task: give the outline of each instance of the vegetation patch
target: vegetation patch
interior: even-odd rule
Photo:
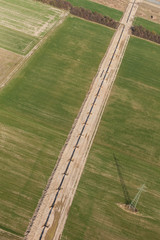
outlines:
[[[160,151],[159,147],[160,137],[160,127],[159,123],[160,119],[160,61],[159,63],[160,50],[159,46],[143,40],[135,38],[131,38],[107,106],[104,113],[96,136],[93,144],[73,202],[61,240],[89,240],[106,239],[122,240],[139,240],[143,239],[148,240],[152,239],[159,240],[160,230],[159,226],[160,224],[159,210],[160,195],[159,191],[160,181],[160,165],[159,161]],[[114,163],[113,152],[118,159],[122,175],[131,198],[132,200],[137,193],[139,188],[145,183],[147,188],[142,194],[137,206],[139,214],[132,214],[121,209],[117,204],[124,204],[125,201],[115,162]]]
[[[136,17],[134,21],[134,25],[131,30],[132,30],[132,34],[139,37],[155,42],[160,44],[160,24],[156,23],[154,23],[150,21],[140,18]]]
[[[0,180],[1,184],[0,207],[0,226],[4,230],[18,236],[22,236],[24,233],[40,198],[43,190],[54,167],[60,151],[64,143],[87,92],[92,80],[96,73],[99,64],[108,46],[114,31],[99,25],[76,18],[72,17],[67,19],[49,38],[45,44],[40,48],[17,75],[0,93],[0,151],[1,169]]]
[[[138,37],[146,39],[150,41],[156,42],[156,43],[160,44],[160,35],[155,33],[155,32],[147,30],[147,29],[142,26],[135,26],[131,28],[132,34]]]
[[[108,16],[105,16],[100,13],[96,12],[93,12],[89,9],[88,9],[81,7],[77,6],[73,6],[71,3],[64,0],[36,0],[45,3],[46,3],[55,7],[56,7],[68,10],[70,11],[70,13],[74,15],[85,19],[91,21],[108,26],[116,29],[119,25],[120,24],[113,19]]]
[[[23,238],[24,237],[20,236],[14,234],[10,232],[7,232],[1,229],[0,230],[0,239],[3,240],[22,240]]]
[[[105,16],[110,16],[108,17],[115,19],[113,20],[119,21],[121,18],[123,14],[122,12],[113,8],[108,7],[101,4],[96,3],[88,0],[68,0],[68,2],[69,2],[74,6],[82,7],[90,10],[93,12],[97,12]]]
[[[1,14],[0,15],[0,25],[28,34],[32,36],[39,37],[44,35],[48,29],[49,28],[50,30],[50,25],[54,23],[55,19],[59,18],[60,10],[52,8],[46,5],[45,6],[33,0],[1,0],[0,3]]]
[[[11,70],[12,71],[15,66],[22,60],[22,56],[19,55],[14,53],[1,48],[0,49],[0,74],[1,72],[0,79],[0,85]]]
[[[7,49],[20,54],[24,55],[30,51],[40,38],[44,36],[48,30],[52,28],[55,23],[59,20],[62,13],[63,12],[59,10],[32,0],[1,0],[0,3],[0,47]]]
[[[0,47],[11,51],[19,54],[24,55],[28,53],[38,41],[38,38],[34,37],[24,33],[11,29],[6,27],[0,26]]]
[[[160,36],[160,24],[149,21],[138,17],[136,17],[134,21],[134,24],[132,25],[137,26],[141,26],[152,32],[156,34],[159,34]]]

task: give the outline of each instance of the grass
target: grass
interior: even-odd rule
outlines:
[[[50,28],[50,25],[54,23],[55,19],[59,18],[59,13],[60,15],[61,11],[50,6],[33,0],[1,0],[0,2],[0,6],[3,11],[1,10],[0,20],[0,24],[7,27],[20,31],[33,36],[41,36],[45,34],[48,28]]]
[[[114,32],[108,28],[72,17],[70,17],[63,23],[29,61],[25,66],[9,84],[0,93],[0,148],[1,170],[0,180],[1,184],[0,209],[0,227],[5,231],[16,234],[18,236],[23,236],[27,226],[49,177],[54,167],[56,160],[70,130],[72,125],[99,65]]]
[[[89,9],[94,12],[95,11],[102,14],[106,16],[108,16],[118,21],[121,19],[123,13],[121,11],[111,8],[108,7],[91,1],[87,0],[68,0],[68,2],[70,2],[73,6],[77,6],[82,7],[88,9]]]
[[[0,77],[0,84],[2,84],[5,78],[14,67],[22,60],[22,56],[21,56],[17,54],[6,50],[2,48],[0,48],[0,74],[1,72]]]
[[[160,64],[159,60],[160,50],[159,46],[143,40],[135,38],[131,38],[110,98],[107,106],[103,115],[102,120],[93,144],[83,173],[72,205],[63,234],[62,240],[101,240],[105,239],[124,240],[139,240],[143,239],[148,240],[152,239],[159,240],[160,231],[159,227],[160,223],[160,213],[159,209],[160,195],[159,191],[160,181],[159,174],[160,176],[160,151],[159,147],[160,137],[160,127],[159,123],[160,119]],[[131,197],[133,199],[139,188],[144,182],[148,188],[142,194],[137,207],[141,215],[140,217],[126,212],[116,205],[119,203],[124,203],[124,198],[115,163],[113,157],[114,152],[119,160],[122,174]]]
[[[22,33],[18,31],[8,28],[1,26],[0,27],[0,47],[14,52],[20,54],[24,55],[28,53],[34,46],[38,41],[38,38],[34,37],[24,33]]]
[[[148,30],[152,31],[160,35],[160,24],[149,21],[138,17],[136,17],[134,21],[134,26],[138,26],[140,25],[147,29]]]
[[[44,36],[51,27],[60,19],[60,15],[62,11],[53,8],[45,4],[40,3],[32,0],[1,0],[0,3],[0,47],[7,49],[20,54],[24,55],[30,51],[40,38]]]

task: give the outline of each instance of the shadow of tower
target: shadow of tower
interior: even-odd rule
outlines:
[[[126,203],[127,205],[131,203],[131,199],[129,193],[125,184],[121,170],[121,165],[120,167],[119,161],[113,152],[113,156],[117,169],[117,171],[119,176],[120,182],[122,189],[125,201],[125,205]]]

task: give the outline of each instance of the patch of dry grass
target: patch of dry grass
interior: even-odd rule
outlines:
[[[22,60],[22,56],[17,54],[4,49],[0,48],[0,74],[1,72],[0,77],[0,84],[2,83],[5,78],[8,74],[9,73],[14,69],[17,64]]]

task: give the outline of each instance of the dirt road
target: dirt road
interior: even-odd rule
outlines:
[[[84,168],[85,163],[97,129],[105,106],[111,91],[118,70],[122,59],[130,36],[129,31],[140,1],[141,0],[132,0],[129,4],[118,28],[112,40],[109,48],[101,63],[100,67],[82,107],[79,115],[73,128],[62,154],[55,171],[51,178],[46,192],[35,216],[31,227],[27,233],[25,239],[30,240],[38,240],[42,239],[49,240],[53,239],[56,240],[60,239],[75,192],[82,173]]]

